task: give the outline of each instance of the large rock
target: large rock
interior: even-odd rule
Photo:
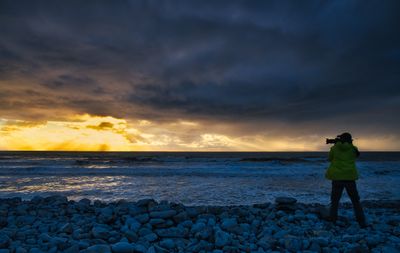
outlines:
[[[129,204],[128,207],[128,211],[129,215],[134,216],[142,214],[147,212],[147,207],[141,206],[140,207],[133,204]]]
[[[152,226],[161,224],[165,223],[165,220],[163,219],[157,218],[153,218],[149,220],[149,224],[154,225]]]
[[[400,249],[399,251],[398,246],[397,248],[391,245],[386,245],[388,246],[383,246],[381,250],[382,253],[400,253]],[[359,252],[367,252],[365,251],[356,251]]]
[[[189,231],[185,228],[181,227],[177,226],[179,227],[174,227],[162,229],[157,229],[156,232],[160,237],[165,237],[178,238],[182,238],[186,236],[188,232]]]
[[[146,241],[151,242],[156,241],[158,238],[157,234],[153,233],[148,233],[150,234],[147,234],[144,236],[143,237]]]
[[[38,248],[34,247],[35,248],[31,248],[29,251],[29,253],[45,253],[43,251]]]
[[[221,227],[223,229],[226,231],[231,232],[233,232],[238,224],[236,218],[226,218],[222,220]]]
[[[271,237],[266,235],[266,236],[261,237],[258,241],[257,244],[265,250],[270,250],[275,240]]]
[[[342,237],[342,241],[353,243],[357,242],[362,239],[363,239],[363,235],[359,234],[353,235],[344,234]]]
[[[94,228],[93,226],[91,233],[92,231],[92,236],[95,238],[103,239],[107,240],[110,236],[110,232],[107,228],[99,226],[95,226]]]
[[[72,223],[67,223],[61,226],[59,231],[62,233],[71,234],[73,232],[73,228],[71,224]]]
[[[275,199],[275,203],[279,205],[285,204],[284,205],[290,204],[294,204],[298,201],[294,198],[290,197],[278,197]]]
[[[173,219],[176,223],[180,223],[184,221],[189,219],[189,217],[186,211],[183,211],[179,213],[173,217]]]
[[[149,207],[149,211],[151,212],[156,211],[163,211],[172,209],[170,204],[168,203],[163,203],[161,202],[160,204]]]
[[[91,204],[91,200],[86,198],[84,198],[78,201],[79,204],[89,206]]]
[[[31,199],[31,203],[36,204],[41,204],[39,203],[43,201],[43,197],[39,196],[35,196]]]
[[[113,221],[114,219],[114,209],[110,206],[100,209],[99,216],[98,214],[98,219],[100,223],[104,223],[107,224]]]
[[[20,246],[16,248],[15,253],[27,253],[28,251],[24,248]]]
[[[192,218],[197,217],[195,216],[199,215],[200,212],[199,211],[196,207],[186,207],[186,212],[189,217]]]
[[[141,228],[138,232],[138,233],[140,236],[144,236],[153,232],[151,228],[147,227],[145,227]]]
[[[316,237],[318,238],[313,238],[312,241],[313,242],[317,243],[319,246],[324,247],[328,246],[329,245],[329,241],[328,238],[320,237]]]
[[[128,240],[130,241],[128,242],[135,242],[137,241],[139,237],[138,236],[135,232],[131,231],[130,232],[129,230],[125,232],[124,235],[127,239]]]
[[[230,234],[219,229],[215,232],[215,246],[218,247],[223,247],[229,244],[231,240],[231,238]]]
[[[68,200],[66,196],[56,195],[52,195],[54,196],[50,196],[43,199],[43,201],[52,205],[68,204]]]
[[[133,253],[134,251],[134,246],[132,244],[125,242],[119,242],[114,244],[113,244],[111,248],[113,253]]]
[[[157,253],[155,247],[156,246],[151,246],[147,249],[146,253]]]
[[[331,219],[330,212],[330,208],[328,207],[322,206],[324,207],[319,207],[317,211],[319,215],[320,218],[324,220],[330,221]]]
[[[278,197],[275,199],[276,207],[278,210],[293,211],[296,209],[296,204],[297,200],[295,198],[289,197]]]
[[[31,225],[37,220],[35,216],[31,215],[30,215],[24,214],[26,215],[18,216],[17,216],[16,220],[16,224],[19,226],[27,225]]]
[[[75,207],[78,212],[82,213],[86,213],[90,212],[91,208],[92,208],[90,204],[91,203],[89,199],[83,199],[81,200],[75,204]]]
[[[11,242],[11,239],[5,234],[6,233],[0,232],[0,248],[7,248]]]
[[[46,238],[46,236],[45,234],[40,237],[44,240],[49,240],[50,245],[59,248],[66,248],[68,245],[68,239],[63,237],[59,237],[57,236]]]
[[[204,229],[200,231],[195,234],[195,238],[199,239],[200,240],[208,240],[212,235],[213,229],[211,227],[208,227],[204,228]]]
[[[85,250],[81,251],[81,253],[112,253],[110,246],[105,244],[98,244],[89,247]]]
[[[175,247],[175,242],[171,239],[165,239],[161,240],[159,244],[160,244],[161,247],[171,250],[172,249]]]
[[[196,233],[206,228],[206,224],[202,222],[198,222],[194,224],[193,224],[191,228],[191,233],[195,234]]]
[[[145,214],[142,214],[134,216],[135,219],[139,222],[143,224],[148,222],[149,220],[149,215],[147,213],[143,213]]]
[[[3,217],[2,214],[0,214],[0,229],[7,226],[8,224],[7,217],[6,219],[7,215],[8,214],[3,214]]]
[[[79,247],[79,245],[77,244],[75,244],[71,246],[64,250],[63,253],[78,253],[80,252]]]
[[[298,239],[300,238],[292,237],[287,237],[284,242],[285,248],[291,252],[297,252],[301,250],[302,248],[302,240]]]
[[[315,252],[321,252],[321,248],[319,244],[315,242],[312,242],[310,247],[309,248],[310,251]]]
[[[29,206],[26,204],[20,204],[22,205],[18,205],[15,210],[17,215],[26,215],[28,212]]]
[[[153,218],[159,218],[163,219],[170,218],[176,215],[176,211],[171,209],[170,210],[158,211],[154,211],[149,213],[150,217]]]
[[[128,228],[130,230],[134,232],[137,232],[141,226],[141,223],[136,220],[135,218],[130,218],[132,217],[128,218],[125,222],[125,224]]]
[[[170,219],[166,219],[168,220],[165,220],[165,222],[157,224],[154,225],[155,228],[166,228],[174,226],[174,222]]]
[[[187,220],[183,222],[178,225],[186,228],[191,228],[193,226],[193,222],[191,220]]]
[[[28,251],[24,248],[20,246],[19,246],[15,249],[15,253],[28,253]]]
[[[137,253],[145,253],[147,252],[147,248],[141,244],[135,244],[134,247],[134,252]]]
[[[156,203],[157,202],[153,199],[143,199],[141,200],[140,200],[137,202],[136,203],[137,206],[142,207],[147,207],[152,204]]]
[[[371,247],[375,247],[376,246],[384,241],[384,238],[382,236],[376,235],[370,235],[365,238],[366,239],[366,243]]]

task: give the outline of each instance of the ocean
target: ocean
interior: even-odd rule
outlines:
[[[297,198],[299,202],[329,204],[330,182],[323,177],[328,164],[326,152],[21,152],[1,151],[0,156],[0,198],[20,197],[24,199],[29,199],[36,195],[45,196],[60,194],[66,195],[71,199],[78,200],[83,198],[96,199],[108,202],[123,199],[134,201],[145,198],[152,198],[158,201],[165,200],[191,205],[239,205],[271,202],[278,196],[289,196]],[[357,183],[362,200],[400,200],[400,188],[398,184],[400,177],[400,152],[363,152],[357,164],[361,176]],[[349,201],[346,193],[342,201]]]

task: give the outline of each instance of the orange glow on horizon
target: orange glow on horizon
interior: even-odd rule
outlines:
[[[330,146],[324,144],[324,138],[316,135],[299,138],[282,137],[276,136],[270,137],[256,134],[252,135],[244,134],[236,137],[214,132],[208,127],[195,122],[181,120],[163,125],[157,124],[147,120],[138,120],[133,124],[124,119],[120,119],[109,116],[94,116],[86,114],[83,115],[75,115],[64,121],[54,121],[34,122],[19,120],[0,119],[0,150],[51,151],[307,151],[328,150]],[[362,150],[396,150],[396,145],[395,137],[367,139],[362,138],[356,139],[356,145]]]
[[[129,141],[129,137],[126,131],[127,125],[127,121],[110,117],[98,117],[85,114],[75,116],[69,121],[49,121],[36,125],[28,125],[23,121],[6,122],[0,129],[2,134],[0,138],[0,147],[4,147],[9,150],[47,150],[51,151],[55,150],[64,151],[101,151],[122,150],[126,151],[137,150],[141,150],[140,147],[135,146]]]

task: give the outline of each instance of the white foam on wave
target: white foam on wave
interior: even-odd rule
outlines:
[[[166,200],[178,202],[188,205],[204,205],[249,204],[273,201],[275,197],[283,195],[296,197],[301,202],[312,202],[329,203],[330,182],[324,179],[325,170],[328,164],[324,157],[287,159],[268,159],[243,162],[241,157],[198,157],[190,158],[182,156],[129,159],[103,157],[97,158],[81,156],[77,157],[41,157],[33,159],[28,158],[0,160],[0,198],[19,196],[26,198],[30,198],[36,195],[49,195],[57,193],[65,194],[73,199],[87,198],[100,199],[106,201],[121,199],[136,200],[144,198],[153,198],[157,200]],[[377,161],[359,161],[360,179],[358,183],[361,199],[400,199],[400,192],[397,186],[397,182],[400,176],[400,161]],[[344,200],[349,200],[345,195]]]

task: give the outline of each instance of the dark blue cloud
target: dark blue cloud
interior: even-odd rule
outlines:
[[[399,122],[393,119],[393,110],[400,107],[399,68],[400,36],[398,32],[400,4],[395,0],[389,1],[135,1],[0,1],[0,80],[9,80],[23,77],[39,84],[38,92],[46,97],[50,91],[57,96],[55,108],[68,108],[81,111],[125,117],[148,117],[155,120],[167,117],[235,121],[239,117],[248,121],[318,122],[322,125],[330,119],[350,119],[363,125],[370,120],[371,115],[379,119],[375,124],[382,128],[391,128]],[[26,103],[35,108],[37,100],[27,98]],[[103,99],[109,104],[98,103]]]

